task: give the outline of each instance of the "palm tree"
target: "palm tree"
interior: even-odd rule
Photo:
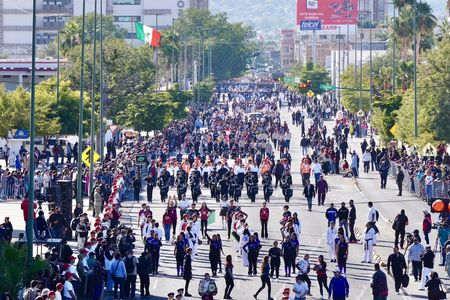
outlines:
[[[450,22],[446,20],[445,20],[439,25],[438,26],[438,30],[436,34],[436,39],[439,43],[440,42],[446,37],[449,37],[450,35]],[[450,2],[450,0],[449,0],[449,4]]]
[[[416,52],[416,63],[419,64],[420,47],[421,39],[424,35],[431,34],[437,25],[437,18],[432,14],[432,10],[429,4],[424,2],[419,2],[416,6],[416,42],[417,46],[415,50]]]
[[[406,61],[408,49],[410,49],[413,33],[413,10],[411,6],[407,6],[402,9],[400,16],[394,20],[393,25],[392,23],[394,33],[396,38],[399,42],[400,57],[402,61]]]
[[[405,91],[408,89],[413,79],[413,61],[409,60],[411,61],[403,61],[399,63],[398,67],[398,71],[397,82],[396,86],[401,86],[402,90]]]
[[[65,25],[60,34],[61,44],[60,49],[61,47],[61,52],[65,57],[68,51],[68,50],[72,48],[80,43],[80,39],[81,29],[79,25],[75,20],[71,19]]]

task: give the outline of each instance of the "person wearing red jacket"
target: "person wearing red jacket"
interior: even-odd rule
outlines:
[[[268,238],[268,233],[267,226],[269,218],[269,208],[266,207],[266,202],[263,202],[263,206],[260,210],[261,231],[261,238]]]

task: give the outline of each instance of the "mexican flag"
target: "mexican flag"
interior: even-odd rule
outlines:
[[[151,46],[155,47],[159,47],[160,45],[160,41],[161,33],[155,29],[147,26],[139,22],[135,23],[136,34],[136,38],[147,43]]]

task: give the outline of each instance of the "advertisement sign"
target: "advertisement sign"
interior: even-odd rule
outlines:
[[[321,21],[319,20],[305,20],[300,22],[300,30],[321,30]]]
[[[322,30],[325,30],[324,26],[337,25],[353,25],[357,24],[358,18],[358,0],[320,0],[322,1],[314,0],[297,0],[297,25],[301,25],[301,21],[316,21],[320,19]]]

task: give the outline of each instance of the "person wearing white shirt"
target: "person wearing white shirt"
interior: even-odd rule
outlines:
[[[73,286],[71,282],[73,280],[73,276],[72,273],[68,272],[65,275],[66,281],[65,279],[63,294],[64,299],[66,300],[70,299],[77,300],[77,297],[74,290]]]
[[[364,172],[367,173],[369,172],[369,170],[371,159],[371,155],[369,151],[370,150],[366,150],[363,154],[362,156],[362,160],[364,168]]]
[[[302,276],[300,275],[299,274],[296,278],[296,281],[294,285],[292,290],[295,294],[295,296],[294,300],[306,300],[306,296],[309,294],[309,290],[307,284],[302,280]]]
[[[317,181],[320,179],[320,175],[322,174],[322,168],[321,163],[317,162],[317,160],[316,159],[312,167],[312,168],[315,178],[315,182],[317,185]]]
[[[336,262],[336,258],[335,241],[337,234],[337,230],[335,227],[335,222],[331,220],[330,225],[327,230],[327,235],[328,253],[330,261],[331,262]]]
[[[374,229],[370,223],[366,223],[366,229],[363,235],[363,236],[364,258],[362,262],[365,263],[372,263],[373,253],[374,239],[376,235],[376,233]]]
[[[163,236],[164,236],[163,233],[162,229],[159,227],[159,223],[157,222],[155,222],[153,230],[154,230],[154,233],[157,233],[159,238],[160,241]]]
[[[375,207],[374,207],[372,201],[368,202],[369,209],[368,213],[367,222],[375,224],[377,221],[377,215]]]
[[[186,199],[185,195],[183,195],[181,200],[178,202],[178,206],[180,210],[180,219],[183,219],[183,216],[188,208],[191,206],[190,202]]]
[[[149,236],[150,238],[150,234],[154,227],[152,223],[152,221],[150,217],[148,217],[146,222],[143,227],[142,232],[143,239],[146,240]]]

